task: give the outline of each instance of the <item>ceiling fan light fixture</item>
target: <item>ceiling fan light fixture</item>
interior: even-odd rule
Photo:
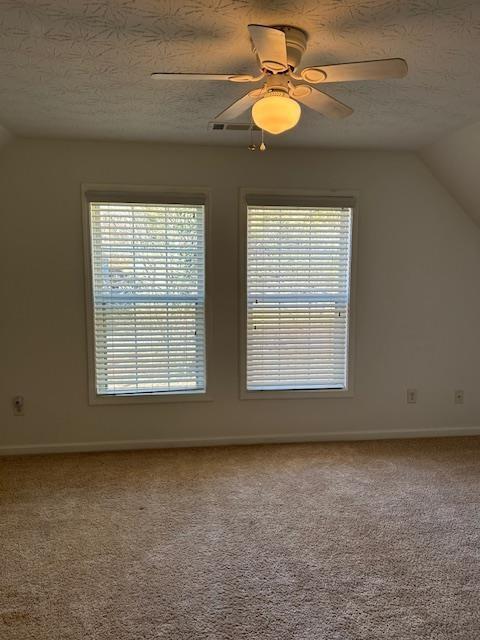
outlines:
[[[280,134],[296,126],[301,116],[301,104],[331,119],[345,118],[354,113],[352,109],[327,93],[310,86],[316,84],[403,78],[408,73],[408,64],[401,58],[393,58],[311,66],[301,69],[300,64],[307,45],[307,34],[300,29],[287,25],[268,26],[249,23],[248,28],[253,51],[256,55],[260,70],[258,75],[243,74],[155,72],[151,74],[153,78],[166,80],[225,81],[240,83],[253,83],[262,82],[262,87],[253,89],[235,101],[214,118],[214,122],[221,124],[235,120],[250,109],[256,126],[272,134]],[[296,84],[297,80],[308,84]]]
[[[282,91],[272,91],[255,103],[252,108],[252,117],[255,124],[260,128],[272,134],[276,135],[284,132],[294,127],[298,124],[301,114],[301,107],[296,101],[289,97],[287,93]]]

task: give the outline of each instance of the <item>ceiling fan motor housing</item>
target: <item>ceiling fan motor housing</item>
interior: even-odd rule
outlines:
[[[295,69],[300,63],[302,57],[306,49],[308,37],[306,33],[302,30],[294,27],[281,25],[274,27],[284,32],[287,46],[287,60],[290,68]]]

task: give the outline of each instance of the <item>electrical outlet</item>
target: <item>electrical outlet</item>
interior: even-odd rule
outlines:
[[[13,399],[13,412],[15,416],[23,416],[24,414],[24,400],[23,396],[15,396]]]
[[[415,389],[407,389],[406,400],[408,404],[413,404],[417,403],[417,390]]]
[[[463,404],[464,402],[464,391],[462,390],[455,390],[454,395],[454,403],[457,404]]]

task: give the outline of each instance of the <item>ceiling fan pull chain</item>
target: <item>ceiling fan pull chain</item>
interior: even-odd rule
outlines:
[[[262,129],[261,132],[261,143],[259,147],[259,150],[262,151],[262,152],[266,150],[266,146],[264,142],[264,129]]]
[[[248,146],[248,150],[253,151],[257,150],[256,149],[256,145],[254,143],[254,137],[253,132],[254,126],[253,119],[254,118],[250,117],[250,143]]]

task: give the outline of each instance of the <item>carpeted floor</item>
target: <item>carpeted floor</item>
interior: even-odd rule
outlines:
[[[480,635],[480,438],[288,445],[67,455],[0,459],[1,512],[0,517],[0,637],[4,640],[364,640],[476,640]]]

